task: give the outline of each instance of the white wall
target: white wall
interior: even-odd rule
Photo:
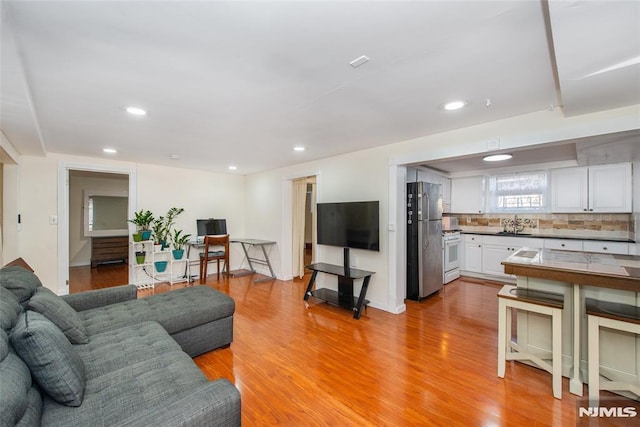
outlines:
[[[5,136],[4,133],[0,132],[0,146],[4,152],[15,164],[9,163],[5,163],[3,168],[2,191],[3,202],[2,204],[3,214],[2,241],[0,257],[0,266],[19,257],[19,252],[17,240],[18,226],[18,186],[19,168],[18,164],[20,157],[10,142]]]
[[[185,212],[178,218],[176,225],[195,235],[195,221],[197,217],[210,216],[227,217],[229,232],[241,234],[244,232],[244,177],[225,174],[219,174],[196,170],[120,162],[111,160],[50,154],[46,157],[22,156],[20,161],[19,208],[23,218],[23,223],[17,238],[21,256],[33,267],[43,284],[57,292],[63,287],[58,283],[58,234],[56,225],[49,225],[49,215],[58,215],[58,178],[61,165],[81,165],[101,167],[130,169],[136,172],[137,209],[148,209],[162,216],[172,206],[185,208]],[[232,252],[232,268],[234,260],[240,261],[240,256],[234,256]]]

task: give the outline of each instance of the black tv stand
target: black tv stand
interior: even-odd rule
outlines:
[[[308,284],[304,297],[304,302],[308,301],[311,296],[325,301],[330,304],[350,309],[354,311],[354,318],[359,319],[362,312],[362,308],[369,304],[369,300],[365,299],[367,290],[371,276],[376,273],[325,263],[317,263],[306,266],[313,272]],[[334,275],[338,276],[338,291],[323,288],[312,291],[313,286],[318,272]],[[353,283],[357,279],[364,279],[359,296],[354,296]],[[308,309],[308,302],[306,304]]]

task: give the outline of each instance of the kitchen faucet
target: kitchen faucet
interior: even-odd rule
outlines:
[[[516,234],[520,231],[524,230],[523,229],[522,225],[522,221],[517,215],[514,215],[513,224],[513,233]]]

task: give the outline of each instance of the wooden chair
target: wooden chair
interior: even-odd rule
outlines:
[[[217,273],[218,281],[220,278],[220,260],[224,261],[223,271],[228,277],[229,259],[229,234],[223,235],[209,235],[204,237],[204,252],[200,254],[200,267],[199,272],[200,280],[200,284],[204,284],[206,281],[208,264],[213,261],[217,261]],[[220,247],[221,245],[225,249],[221,250],[210,250],[210,247]]]
[[[590,406],[598,406],[600,397],[600,390],[619,391],[628,391],[640,397],[640,382],[634,381],[612,381],[608,378],[600,380],[600,329],[603,328],[627,332],[633,334],[640,335],[640,308],[633,305],[603,301],[586,298],[585,303],[588,322],[588,379],[589,383],[588,392]],[[604,365],[603,366],[605,371],[603,376],[609,376]]]
[[[541,368],[552,374],[552,387],[554,398],[562,399],[562,312],[564,305],[564,296],[560,294],[519,288],[509,285],[505,285],[498,294],[499,304],[498,339],[498,376],[504,379],[506,368],[506,360],[529,360]],[[511,315],[512,309],[522,310],[550,316],[552,320],[551,334],[552,338],[551,363],[546,362],[546,355],[540,355],[527,352],[511,339]]]

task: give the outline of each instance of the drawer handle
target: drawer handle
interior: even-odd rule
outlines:
[[[607,247],[603,247],[603,251],[604,249],[605,251],[609,249]]]
[[[561,244],[562,247],[565,247],[565,244]]]

